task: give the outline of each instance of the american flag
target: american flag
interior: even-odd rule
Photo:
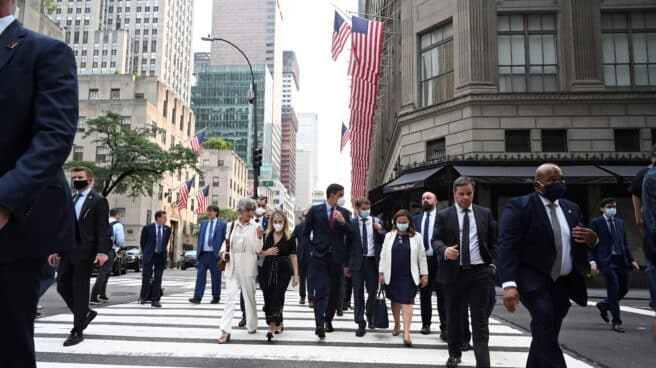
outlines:
[[[348,74],[354,78],[363,79],[375,83],[377,82],[380,70],[382,45],[383,40],[384,26],[382,22],[375,21],[353,16],[352,19],[352,47]]]
[[[334,27],[332,39],[332,49],[331,51],[333,60],[336,61],[343,48],[351,34],[351,26],[346,22],[344,18],[339,15],[335,10]]]
[[[196,196],[198,207],[197,205],[196,211],[197,215],[205,212],[209,204],[209,185],[197,192]]]
[[[195,177],[194,177],[188,181],[187,182],[182,184],[179,189],[180,197],[180,198],[177,205],[178,209],[183,209],[187,207],[187,203],[190,191],[191,191],[191,187],[192,187],[195,180]]]
[[[195,152],[200,153],[202,150],[202,143],[204,142],[205,138],[205,130],[202,130],[194,136],[194,137],[191,141],[191,147]]]
[[[340,151],[342,151],[346,145],[350,140],[351,136],[351,129],[346,127],[346,125],[342,122],[341,136],[341,140]]]

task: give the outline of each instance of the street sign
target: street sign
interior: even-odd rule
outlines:
[[[272,187],[274,185],[273,182],[274,181],[262,181],[262,186],[265,187]]]

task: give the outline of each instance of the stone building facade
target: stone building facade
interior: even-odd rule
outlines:
[[[204,172],[199,178],[199,189],[209,185],[210,204],[225,208],[235,209],[240,198],[247,196],[248,184],[248,167],[245,161],[237,155],[234,151],[230,150],[204,149],[201,155],[201,168]]]

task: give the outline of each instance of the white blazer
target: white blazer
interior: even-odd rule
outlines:
[[[247,277],[256,277],[258,274],[257,260],[258,262],[258,253],[262,251],[263,245],[263,241],[257,237],[257,226],[252,223],[246,225],[242,225],[240,230],[243,231],[243,247],[244,252],[233,252],[233,246],[237,229],[231,234],[231,227],[235,225],[235,220],[227,226],[226,237],[232,235],[231,243],[230,260],[226,265],[225,271],[222,273],[227,277],[232,277],[236,272]],[[226,242],[224,241],[220,250],[220,254],[226,251]]]
[[[413,279],[416,285],[419,285],[420,281],[420,275],[428,275],[428,269],[426,257],[421,234],[416,232],[414,236],[410,238],[410,248],[411,252],[410,257],[410,265],[409,265]],[[379,272],[383,273],[385,284],[389,285],[391,279],[392,259],[392,248],[398,232],[394,230],[387,233],[382,248],[379,266]]]

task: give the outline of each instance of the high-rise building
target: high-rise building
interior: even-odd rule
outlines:
[[[192,56],[191,48],[193,4],[193,0],[107,0],[103,1],[58,1],[53,19],[61,26],[66,28],[65,40],[74,50],[78,64],[79,75],[92,74],[124,74],[133,73],[138,76],[156,76],[167,85],[188,104],[190,99]]]
[[[17,19],[27,28],[59,40],[64,40],[64,29],[57,24],[45,11],[42,0],[17,0],[16,4],[17,8],[16,13]]]
[[[312,153],[312,160],[311,164],[316,168],[318,168],[318,115],[315,113],[304,113],[302,112],[297,114],[298,118],[298,128],[296,140],[296,147],[297,151],[307,151]],[[313,190],[316,188],[318,181],[318,174],[316,169],[314,175],[311,179],[311,186],[308,190]]]
[[[210,59],[211,55],[209,52],[195,52],[194,55],[193,74],[196,74],[204,68],[205,68],[211,65],[210,63]]]
[[[310,207],[313,202],[313,183],[315,175],[315,167],[313,163],[314,159],[314,151],[296,150],[296,164],[295,187],[295,206],[297,214]]]
[[[293,108],[283,110],[282,123],[282,135],[281,158],[281,182],[287,189],[291,195],[294,195],[296,183],[296,164],[297,160],[296,155],[296,137],[298,129],[298,121]]]
[[[300,87],[300,71],[295,52],[293,51],[283,51],[283,78],[282,101],[282,105],[283,113],[287,110],[294,107],[295,96],[298,92]]]

